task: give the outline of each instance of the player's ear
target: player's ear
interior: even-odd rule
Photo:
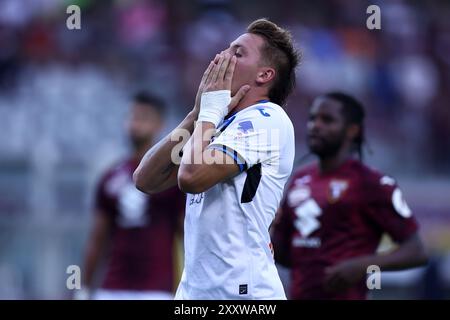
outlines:
[[[354,140],[360,133],[360,126],[356,124],[350,124],[347,128],[347,136],[349,139],[350,140]]]
[[[262,85],[263,85],[271,81],[275,78],[275,73],[276,75],[274,68],[269,67],[266,67],[259,69],[256,80],[257,84]]]

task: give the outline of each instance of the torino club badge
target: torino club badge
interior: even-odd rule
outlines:
[[[348,182],[344,180],[331,180],[329,185],[328,198],[329,203],[334,203],[338,201],[342,196],[344,194],[348,187]]]

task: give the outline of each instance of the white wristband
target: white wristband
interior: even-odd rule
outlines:
[[[228,107],[231,101],[231,90],[219,90],[217,91],[206,92],[202,94],[198,119],[199,123],[201,121],[212,122],[216,128],[223,118],[227,115],[228,111]]]

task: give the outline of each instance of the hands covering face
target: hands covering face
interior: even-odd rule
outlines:
[[[242,86],[236,94],[231,98],[231,86],[234,72],[237,61],[236,56],[232,56],[228,53],[223,52],[216,55],[214,59],[210,63],[204,73],[200,83],[196,98],[195,108],[199,111],[201,102],[202,94],[209,92],[225,90],[229,91],[229,94],[231,101],[228,106],[228,111],[232,110],[246,94],[250,88],[249,84]]]

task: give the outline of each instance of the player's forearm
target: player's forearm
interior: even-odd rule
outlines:
[[[97,234],[92,235],[92,239],[89,244],[86,252],[82,275],[82,288],[87,290],[91,289],[93,285],[93,281],[96,270],[102,258],[106,240],[101,238],[104,236]]]
[[[199,167],[194,164],[203,164],[209,162],[204,152],[209,144],[212,136],[215,132],[215,127],[212,123],[208,122],[199,122],[194,130],[192,136],[186,144],[185,149],[180,165],[187,170],[192,171]]]
[[[393,251],[389,253],[370,256],[362,258],[364,266],[375,265],[379,266],[382,271],[391,271],[400,270],[417,267],[427,263],[427,255],[420,239],[416,234],[409,239],[401,244]]]
[[[111,227],[111,221],[109,217],[106,212],[100,211],[96,211],[95,216],[94,223],[87,246],[84,263],[82,275],[82,279],[83,287],[87,289],[91,287],[93,283],[93,279],[97,268],[99,264],[102,259],[108,245],[110,239]]]
[[[86,254],[84,263],[82,271],[81,288],[80,290],[76,290],[73,296],[74,299],[79,300],[83,300],[92,299],[92,297],[94,286],[94,278],[96,270],[102,257],[98,244],[91,244],[88,248]]]
[[[86,255],[85,260],[84,266],[82,274],[82,285],[83,289],[89,289],[92,287],[93,283],[93,279],[95,272],[95,270],[100,260],[100,255],[99,250],[95,250],[98,248],[90,247]]]
[[[142,191],[148,193],[154,193],[162,191],[172,186],[176,185],[176,172],[178,168],[178,164],[180,160],[179,153],[188,140],[188,136],[194,131],[194,124],[199,114],[195,111],[191,111],[181,123],[168,135],[155,145],[145,154],[133,175],[134,180],[137,188]]]
[[[178,178],[178,183],[180,187],[184,192],[195,193],[201,193],[204,189],[208,174],[206,165],[210,162],[211,153],[204,153],[209,144],[215,128],[213,124],[209,122],[200,122],[196,127],[191,137],[185,146],[183,156],[181,160]]]
[[[99,256],[95,257],[92,251],[90,249],[87,253],[83,267],[82,272],[81,286],[80,290],[76,290],[73,295],[73,299],[78,300],[85,300],[92,299],[94,285],[93,281],[96,267],[97,267],[99,260]]]

